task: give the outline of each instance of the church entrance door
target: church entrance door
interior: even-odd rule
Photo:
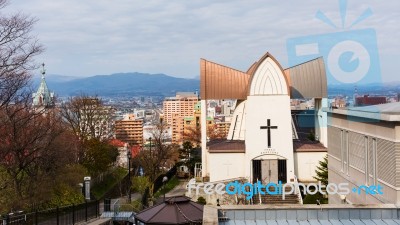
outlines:
[[[266,184],[267,183],[273,182],[276,183],[278,182],[278,160],[274,159],[270,160],[263,160],[261,164],[262,170],[262,182]]]
[[[287,182],[286,172],[287,169],[286,164],[286,160],[270,159],[268,160],[253,160],[252,162],[253,176],[253,182],[261,181],[264,184],[272,182],[277,183],[280,181],[283,183]]]

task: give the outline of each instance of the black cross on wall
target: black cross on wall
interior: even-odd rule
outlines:
[[[276,129],[279,127],[275,126],[271,126],[270,123],[270,119],[267,119],[267,126],[260,126],[260,129],[267,129],[268,141],[268,148],[271,148],[271,129]]]

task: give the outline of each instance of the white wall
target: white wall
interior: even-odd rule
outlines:
[[[223,180],[240,177],[244,177],[244,164],[245,166],[244,159],[244,153],[208,153],[208,162],[209,168],[208,166],[209,171],[213,171],[213,173],[210,173],[210,182],[218,181]]]
[[[206,111],[207,113],[207,104],[206,100],[201,100],[201,138],[202,158],[202,177],[203,177],[207,176],[209,169],[209,165],[207,160],[208,156],[208,151],[206,146],[207,144],[207,116]]]
[[[287,181],[291,183],[291,179],[294,179],[294,166],[293,151],[292,132],[290,104],[290,99],[288,95],[272,95],[268,96],[249,96],[246,102],[246,166],[245,164],[246,172],[250,179],[251,171],[251,160],[261,155],[272,157],[276,159],[284,157],[283,158],[287,159]],[[270,121],[270,125],[279,127],[271,130],[271,148],[268,148],[267,137],[267,129],[260,130],[260,126],[266,126],[268,118]]]
[[[316,175],[315,171],[319,165],[319,161],[323,160],[323,158],[328,154],[325,152],[296,152],[295,154],[294,152],[295,166],[295,173],[298,179],[302,182],[316,182],[316,180],[312,177]]]
[[[324,98],[320,99],[315,99],[315,110],[316,114],[315,123],[315,134],[318,135],[318,138],[321,144],[322,143],[326,148],[328,145],[327,122],[327,113],[323,111],[323,107],[324,108],[328,107],[328,102],[327,98]]]
[[[245,117],[246,110],[245,112],[246,101],[242,101],[236,108],[232,117],[230,127],[227,138],[229,140],[243,140],[245,139],[246,125],[246,115]]]

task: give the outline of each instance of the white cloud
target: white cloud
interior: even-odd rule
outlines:
[[[336,23],[341,24],[337,0],[316,0],[300,1],[296,0],[278,1],[252,0],[247,1],[239,0],[193,0],[189,1],[169,0],[148,0],[144,1],[124,0],[113,1],[109,0],[13,0],[5,12],[21,11],[39,18],[35,31],[47,50],[38,60],[47,62],[49,72],[68,75],[90,75],[134,71],[154,73],[163,73],[184,77],[193,77],[199,74],[199,58],[206,58],[238,69],[245,70],[268,50],[285,65],[287,61],[286,38],[340,31],[326,25],[314,17],[317,10],[321,10]],[[400,54],[398,41],[400,37],[398,26],[400,18],[400,1],[390,0],[384,2],[369,0],[352,0],[349,4],[347,21],[355,20],[368,6],[374,11],[374,15],[358,25],[356,28],[376,28],[381,58],[385,58],[389,55],[399,58]],[[394,63],[386,62],[381,64],[384,72],[394,71]],[[385,75],[385,79],[399,80],[393,75]]]

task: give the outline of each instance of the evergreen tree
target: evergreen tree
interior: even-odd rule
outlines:
[[[179,149],[179,158],[184,161],[184,164],[188,163],[191,157],[192,149],[193,151],[193,146],[191,142],[190,141],[186,141],[182,144],[182,148]]]
[[[321,182],[322,184],[327,185],[328,183],[328,156],[325,156],[323,160],[319,161],[319,165],[315,171],[316,172],[316,176],[314,177],[313,178]]]

